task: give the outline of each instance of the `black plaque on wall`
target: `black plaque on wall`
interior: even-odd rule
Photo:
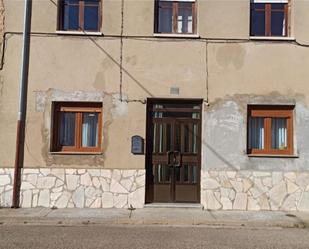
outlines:
[[[139,155],[145,154],[144,153],[144,140],[141,136],[135,135],[136,136],[132,136],[131,141],[131,150],[132,154]]]

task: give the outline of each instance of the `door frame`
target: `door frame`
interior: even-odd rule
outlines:
[[[201,203],[201,180],[202,160],[201,162],[202,156],[202,137],[203,131],[202,127],[203,99],[201,98],[147,98],[146,117],[146,136],[145,143],[146,141],[145,167],[146,173],[145,196],[145,203],[154,203],[154,191],[152,181],[153,183],[152,176],[152,146],[153,140],[151,139],[152,135],[152,106],[155,104],[174,103],[178,103],[197,104],[201,106],[200,125],[199,135],[200,137],[199,142],[200,144],[198,152],[199,172],[198,176],[197,181],[198,201],[196,203]]]

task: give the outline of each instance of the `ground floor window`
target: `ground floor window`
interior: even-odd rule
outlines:
[[[52,142],[53,151],[84,152],[99,152],[101,148],[102,120],[102,103],[59,102],[55,102],[53,105],[54,114],[53,121],[53,144]]]
[[[252,105],[248,107],[248,154],[284,154],[289,155],[293,154],[293,112],[294,106],[274,106],[256,105]]]

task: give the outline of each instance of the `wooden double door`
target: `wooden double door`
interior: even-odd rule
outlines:
[[[177,202],[185,202],[196,203],[200,202],[200,171],[201,149],[201,101],[191,100],[179,100],[175,101],[159,100],[153,100],[148,104],[147,131],[146,171],[146,202],[160,202],[164,203]]]

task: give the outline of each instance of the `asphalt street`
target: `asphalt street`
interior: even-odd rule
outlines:
[[[180,249],[246,249],[252,248],[275,249],[309,249],[309,229],[267,228],[262,229],[252,228],[217,228],[197,226],[162,226],[104,225],[81,225],[77,226],[45,225],[0,225],[0,249],[15,249],[19,248],[34,249],[58,249],[62,248],[69,249],[96,249],[100,248],[109,249],[159,249],[163,248]]]

